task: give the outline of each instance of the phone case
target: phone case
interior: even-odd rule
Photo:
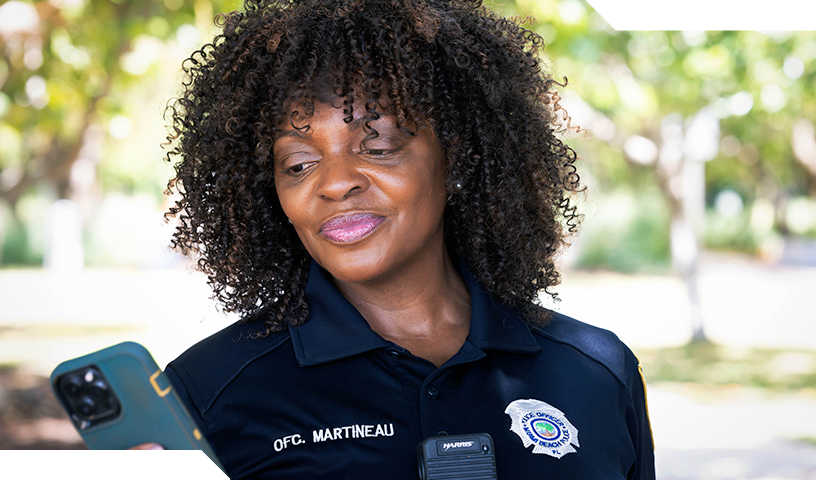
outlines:
[[[125,449],[144,443],[158,443],[166,449],[201,449],[223,470],[212,450],[167,379],[150,354],[142,345],[132,342],[124,342],[90,354],[61,363],[51,374],[51,384],[53,392],[86,444],[91,449]]]

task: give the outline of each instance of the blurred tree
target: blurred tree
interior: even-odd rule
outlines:
[[[216,8],[226,7],[225,2],[202,0],[50,0],[30,3],[13,0],[0,5],[0,164],[0,198],[13,206],[33,186],[44,183],[53,186],[57,198],[70,198],[79,186],[88,184],[87,176],[93,177],[100,150],[99,144],[106,134],[107,121],[123,110],[123,93],[138,83],[155,81],[156,61],[166,40],[196,33],[193,24],[208,34],[212,28],[213,2]],[[89,158],[89,165],[81,165],[82,156]]]
[[[0,4],[0,245],[0,263],[35,264],[41,260],[55,268],[53,253],[72,242],[72,251],[82,252],[82,243],[92,246],[101,233],[95,220],[103,203],[103,195],[116,191],[128,194],[146,193],[158,204],[171,168],[160,161],[159,143],[164,139],[159,106],[171,95],[170,85],[177,85],[181,61],[203,42],[212,38],[214,31],[213,12],[234,10],[241,0],[56,0],[28,1],[12,0]],[[75,239],[59,229],[67,225],[63,214],[49,206],[53,201],[68,198],[80,208]]]
[[[547,40],[547,53],[554,60],[553,70],[572,79],[571,87],[561,92],[573,121],[586,129],[595,141],[582,144],[581,155],[593,164],[591,169],[602,186],[610,187],[621,180],[616,164],[619,158],[604,151],[610,145],[622,150],[629,173],[622,178],[627,182],[657,182],[671,210],[671,248],[674,266],[686,281],[695,317],[692,321],[695,339],[705,338],[697,304],[696,275],[699,247],[705,217],[706,193],[710,202],[719,191],[733,190],[744,200],[764,199],[774,205],[773,223],[780,234],[788,233],[784,205],[791,196],[816,194],[816,142],[812,120],[816,114],[816,32],[779,33],[739,32],[615,32],[588,4],[579,0],[517,0],[510,4],[498,6],[508,12],[537,17],[533,28]]]
[[[592,141],[582,143],[580,152],[603,190],[627,183],[642,191],[657,184],[674,220],[673,256],[686,258],[678,268],[693,273],[705,202],[711,203],[724,190],[738,193],[743,205],[766,205],[772,227],[783,235],[789,231],[786,203],[789,196],[816,195],[816,140],[812,118],[816,118],[816,32],[765,34],[754,32],[615,32],[583,0],[512,0],[495,6],[507,13],[534,16],[538,20],[531,26],[545,38],[553,72],[570,78],[570,86],[561,92],[574,122],[589,131]],[[77,190],[95,184],[102,143],[128,130],[127,100],[134,91],[161,80],[156,58],[163,45],[202,33],[204,41],[211,37],[213,12],[237,9],[241,0],[44,0],[36,2],[13,0],[0,4],[0,199],[13,206],[34,186],[50,185],[56,198],[74,197]],[[146,181],[140,161],[117,163],[106,158],[99,169],[114,189]]]

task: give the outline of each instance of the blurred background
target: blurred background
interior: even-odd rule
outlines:
[[[581,155],[581,176],[588,188],[581,199],[584,227],[564,256],[560,302],[546,304],[568,315],[615,331],[641,358],[648,383],[659,479],[816,479],[816,129],[816,32],[615,32],[584,0],[507,0],[493,7],[507,14],[535,17],[528,25],[545,38],[549,71],[569,84],[559,90],[564,135]],[[163,221],[163,212],[171,201],[162,194],[173,172],[160,146],[166,136],[163,109],[181,81],[181,62],[215,34],[213,15],[240,7],[238,0],[9,0],[0,5],[0,449],[81,448],[81,443],[50,395],[46,377],[58,362],[129,339],[145,343],[162,366],[195,342],[234,321],[211,301],[205,279],[166,247],[174,226]]]

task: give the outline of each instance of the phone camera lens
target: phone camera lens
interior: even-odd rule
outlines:
[[[65,380],[63,384],[65,393],[70,396],[78,396],[81,390],[83,382],[81,378],[77,375],[72,375]]]
[[[92,397],[96,399],[100,399],[108,394],[108,385],[103,381],[97,379],[90,384],[88,388],[89,392]]]
[[[121,412],[121,406],[113,389],[99,369],[92,364],[67,373],[58,379],[58,396],[76,427],[81,431],[99,425],[117,418]]]
[[[117,400],[111,397],[107,397],[104,401],[103,406],[106,411],[114,411],[118,409],[118,404]]]
[[[81,416],[89,419],[96,411],[96,404],[92,398],[86,395],[86,396],[81,397],[77,406],[77,413]]]

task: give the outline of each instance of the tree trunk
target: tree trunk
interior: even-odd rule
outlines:
[[[685,283],[689,301],[690,311],[689,321],[692,334],[692,342],[707,342],[698,286],[699,269],[700,239],[704,228],[705,202],[705,191],[704,156],[697,151],[691,153],[688,147],[689,140],[684,132],[684,120],[680,115],[666,117],[661,127],[661,138],[658,172],[663,184],[662,190],[670,206],[672,218],[670,235],[671,245],[672,264]]]

